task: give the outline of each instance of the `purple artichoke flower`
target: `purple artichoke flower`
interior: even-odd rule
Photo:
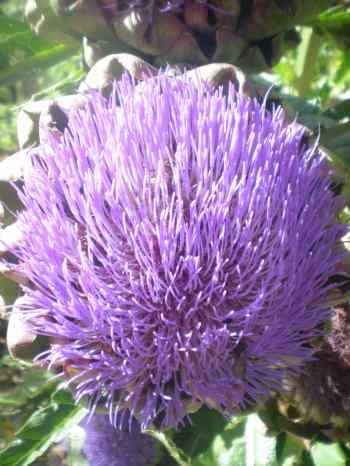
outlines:
[[[141,433],[140,428],[135,419],[131,424],[124,422],[119,429],[115,429],[111,424],[108,415],[99,414],[95,414],[89,422],[84,422],[86,437],[83,450],[91,466],[147,466],[154,463],[155,455],[155,445],[153,440],[150,436]]]
[[[47,142],[32,152],[33,168],[26,174],[22,198],[25,208],[19,219],[24,239],[17,252],[30,283],[23,286],[26,296],[28,318],[34,331],[57,339],[41,358],[45,364],[67,366],[74,382],[77,400],[88,396],[92,410],[97,404],[105,403],[115,423],[118,414],[128,410],[138,418],[143,429],[154,423],[163,427],[175,426],[182,422],[193,404],[205,404],[228,414],[238,411],[277,391],[286,374],[299,371],[312,357],[312,340],[323,332],[322,325],[329,316],[331,278],[342,256],[340,241],[345,229],[335,222],[338,200],[330,189],[330,174],[323,156],[305,143],[305,132],[298,124],[288,124],[281,106],[268,111],[265,104],[249,99],[231,87],[226,90],[211,90],[204,82],[184,76],[172,77],[162,74],[136,86],[128,77],[117,84],[114,97],[109,101],[93,93],[86,108],[73,112],[63,138],[47,134]]]

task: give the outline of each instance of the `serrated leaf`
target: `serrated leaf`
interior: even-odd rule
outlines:
[[[39,457],[49,448],[51,444],[57,440],[63,433],[67,433],[69,429],[78,424],[86,414],[86,410],[82,406],[62,405],[53,404],[45,408],[40,408],[31,416],[20,430],[16,434],[16,439],[0,452],[0,464],[3,466],[26,466],[33,463]]]
[[[245,428],[246,458],[246,466],[278,466],[277,457],[277,441],[276,437],[270,437],[266,435],[266,427],[257,414],[253,414],[248,417]]]
[[[316,466],[347,466],[347,460],[344,452],[339,444],[325,444],[320,442],[313,445],[310,452],[313,461]]]

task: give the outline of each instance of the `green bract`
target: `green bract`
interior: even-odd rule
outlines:
[[[331,4],[331,0],[252,0],[248,1],[232,0],[183,1],[143,0],[121,2],[96,0],[65,1],[59,0],[28,0],[26,6],[26,16],[33,30],[38,33],[69,42],[83,39],[85,63],[90,67],[100,58],[111,53],[128,52],[135,53],[155,65],[160,66],[170,63],[192,65],[200,65],[212,62],[225,62],[237,65],[248,71],[258,72],[271,67],[279,61],[285,49],[295,44],[298,38],[293,27],[309,21]]]

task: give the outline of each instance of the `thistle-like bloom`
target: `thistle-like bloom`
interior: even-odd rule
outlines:
[[[152,438],[140,432],[140,428],[135,420],[130,424],[125,422],[116,430],[111,424],[108,415],[99,414],[95,414],[89,422],[84,422],[86,437],[83,450],[89,462],[90,466],[148,466],[154,463],[155,455],[155,446]]]
[[[343,228],[335,222],[338,201],[330,189],[330,175],[326,163],[316,149],[306,144],[304,131],[298,124],[288,124],[282,108],[278,107],[269,112],[263,104],[237,93],[232,85],[227,92],[209,89],[204,82],[184,76],[172,77],[162,74],[137,85],[126,78],[117,85],[114,98],[108,102],[94,93],[86,108],[70,114],[69,125],[61,139],[48,133],[47,142],[33,152],[33,169],[26,174],[22,199],[26,210],[19,216],[24,239],[17,253],[31,283],[24,286],[28,304],[28,316],[34,331],[57,339],[42,359],[46,364],[60,364],[73,374],[77,399],[87,396],[93,408],[97,403],[106,403],[115,422],[118,412],[128,409],[145,428],[154,422],[163,427],[179,425],[192,405],[204,403],[228,414],[254,403],[278,389],[285,374],[297,371],[312,357],[312,339],[322,333],[322,324],[328,318],[330,280],[342,255],[340,244]]]

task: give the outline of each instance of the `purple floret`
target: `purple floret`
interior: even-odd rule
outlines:
[[[45,364],[61,364],[75,372],[76,398],[89,397],[92,409],[98,403],[106,403],[114,420],[126,409],[137,415],[143,428],[155,422],[163,427],[176,426],[185,419],[190,403],[203,403],[229,414],[240,410],[277,390],[285,373],[299,371],[312,356],[312,339],[322,333],[322,325],[329,316],[330,279],[341,257],[340,240],[344,230],[335,220],[338,200],[330,190],[330,175],[325,161],[315,148],[305,145],[304,130],[295,124],[288,125],[282,107],[268,112],[264,105],[237,93],[232,85],[226,95],[190,78],[161,75],[136,86],[126,77],[116,90],[117,97],[108,102],[94,93],[86,108],[70,115],[69,126],[61,140],[48,134],[49,142],[33,152],[33,171],[26,175],[23,202],[26,208],[19,218],[26,238],[18,253],[31,282],[24,290],[31,302],[29,313],[35,331],[56,338],[57,343],[41,357]]]
[[[83,449],[90,466],[148,466],[154,463],[155,457],[155,446],[154,441],[150,436],[141,433],[138,423],[134,420],[130,423],[123,422],[119,429],[115,429],[111,424],[108,415],[100,414],[95,413],[89,422],[84,422],[86,436]]]

